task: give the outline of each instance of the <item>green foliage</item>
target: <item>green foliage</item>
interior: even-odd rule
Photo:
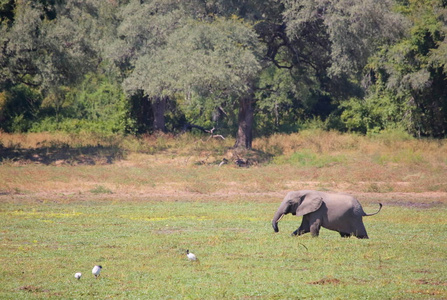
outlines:
[[[0,0],[0,24],[5,23],[9,23],[13,21],[14,17],[14,0]]]
[[[237,19],[224,19],[219,18],[211,22],[206,22],[190,20],[187,24],[173,32],[168,38],[166,46],[158,51],[153,55],[144,55],[137,61],[135,69],[129,77],[124,81],[125,88],[128,92],[143,90],[150,98],[162,95],[173,96],[177,93],[182,93],[184,97],[190,99],[195,96],[211,98],[216,102],[228,97],[245,95],[250,87],[248,83],[254,79],[260,69],[257,52],[262,50],[255,33],[248,25]]]
[[[33,126],[31,131],[35,132],[44,131],[54,131],[77,132],[83,131],[109,133],[119,133],[132,132],[134,123],[129,116],[128,102],[119,85],[110,81],[105,75],[92,74],[88,74],[80,85],[68,92],[65,97],[67,104],[61,112],[59,116],[53,116],[45,117],[38,123]]]
[[[128,102],[123,92],[117,84],[111,81],[103,75],[92,74],[88,74],[85,78],[84,82],[74,91],[67,95],[73,106],[73,113],[77,118],[87,120],[96,123],[100,123],[111,132],[118,132],[122,133],[132,129],[132,122],[129,118]]]
[[[348,130],[364,133],[377,133],[385,129],[401,125],[401,126],[405,126],[405,119],[403,120],[401,116],[403,115],[402,110],[392,95],[380,94],[382,95],[372,95],[363,99],[353,98],[340,104],[342,110],[341,119]]]
[[[257,131],[267,135],[279,131],[297,131],[293,123],[303,113],[305,104],[303,102],[310,98],[310,91],[305,85],[299,86],[288,71],[284,69],[279,69],[274,66],[271,66],[263,70],[258,81],[258,88],[256,94],[258,113],[256,118],[258,127]],[[290,128],[287,130],[286,127]]]
[[[442,64],[443,51],[447,29],[443,15],[443,11],[438,1],[427,1],[423,2],[415,1],[406,6],[406,11],[412,23],[408,36],[396,44],[386,47],[373,58],[368,66],[369,72],[373,75],[370,90],[373,90],[377,97],[391,100],[386,106],[389,111],[396,110],[392,107],[402,107],[396,113],[397,123],[415,135],[427,135],[441,137],[447,133],[447,104],[446,97],[447,87],[445,83],[447,76]]]
[[[89,37],[95,27],[92,23],[95,19],[88,12],[92,7],[84,2],[80,7],[69,1],[64,5],[57,5],[53,3],[45,3],[27,0],[16,3],[14,14],[14,21],[5,31],[1,41],[4,50],[0,56],[0,64],[3,74],[1,81],[10,82],[15,84],[22,83],[40,88],[45,95],[50,94],[62,86],[69,86],[76,83],[83,75],[95,65],[96,53]]]
[[[39,92],[23,84],[19,84],[10,88],[8,91],[0,94],[0,128],[6,131],[17,132],[23,132],[28,130],[31,126],[32,122],[36,120],[42,100],[42,98]]]
[[[286,7],[285,16],[291,36],[298,39],[306,34],[309,22],[315,24],[311,30],[318,28],[319,32],[313,34],[326,36],[330,43],[330,58],[331,64],[327,70],[334,76],[339,76],[343,74],[360,74],[370,55],[374,53],[381,45],[392,43],[403,34],[405,22],[402,16],[392,10],[393,2],[385,0],[350,1],[346,0],[331,2],[319,0],[307,0],[303,1],[284,1]],[[320,45],[316,44],[311,50],[320,51]]]
[[[95,69],[98,64],[97,42],[92,37],[99,39],[102,35],[97,22],[101,5],[93,3],[95,1],[85,1],[81,4],[68,1],[64,3],[56,3],[52,1],[21,1],[15,3],[13,22],[8,26],[3,26],[0,40],[3,50],[0,56],[0,86],[7,89],[10,94],[14,94],[14,89],[20,88],[24,85],[33,90],[35,97],[26,97],[28,102],[37,102],[33,99],[39,98],[39,102],[43,102],[42,109],[35,109],[32,117],[27,114],[28,110],[15,107],[16,115],[13,122],[2,124],[5,130],[14,131],[40,130],[37,117],[47,124],[54,120],[60,121],[60,112],[66,105],[66,96],[83,78],[84,74]],[[7,9],[7,2],[2,6]],[[57,124],[50,127],[57,128]],[[24,114],[21,118],[19,114]]]
[[[148,54],[142,55],[135,63],[135,68],[123,82],[123,86],[128,94],[134,94],[143,91],[144,95],[152,102],[155,113],[165,113],[157,111],[154,104],[160,97],[171,99],[184,98],[177,107],[184,110],[187,121],[207,125],[213,123],[208,128],[215,127],[219,118],[216,114],[225,114],[223,107],[227,107],[229,112],[239,105],[240,98],[251,95],[254,82],[261,68],[260,53],[263,49],[254,30],[248,24],[236,17],[228,18],[215,18],[207,21],[188,19],[184,26],[173,31],[166,39],[166,44]],[[224,127],[231,127],[232,119],[228,119]],[[198,119],[187,119],[198,115]]]
[[[37,131],[48,130],[145,133],[160,129],[175,132],[185,123],[193,123],[208,128],[216,127],[228,134],[235,134],[244,122],[259,136],[282,132],[294,132],[309,126],[374,134],[387,129],[401,128],[416,136],[444,137],[447,133],[446,71],[447,67],[447,30],[445,1],[433,0],[416,1],[370,0],[360,1],[342,0],[333,2],[321,0],[281,1],[203,1],[154,0],[150,1],[29,1],[1,0],[0,8],[0,128],[5,131]],[[238,110],[249,102],[250,108],[245,120],[239,119]],[[247,139],[253,134],[244,132]]]

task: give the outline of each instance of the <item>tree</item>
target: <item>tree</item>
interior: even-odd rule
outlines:
[[[253,85],[260,69],[259,50],[262,48],[258,41],[256,33],[247,24],[236,18],[229,19],[223,18],[217,18],[211,21],[203,21],[191,20],[182,27],[174,31],[167,39],[166,46],[161,48],[156,53],[143,56],[137,63],[134,71],[125,82],[125,85],[133,90],[143,90],[149,98],[168,97],[172,98],[179,93],[190,98],[198,97],[205,98],[212,102],[216,108],[223,104],[240,106],[238,139],[235,146],[251,147],[251,129],[253,110],[250,111],[253,99]]]
[[[0,0],[0,24],[2,24],[6,25],[9,23],[13,22],[14,18],[14,0]]]
[[[172,0],[156,0],[152,1],[131,1],[120,8],[117,14],[118,23],[113,39],[105,49],[105,57],[112,60],[121,72],[124,90],[132,97],[144,97],[138,102],[150,101],[152,116],[144,116],[153,120],[153,131],[165,131],[165,120],[164,116],[168,97],[159,93],[153,93],[149,94],[145,92],[149,89],[142,86],[138,81],[147,82],[149,78],[145,78],[144,70],[136,69],[140,66],[145,64],[148,57],[160,55],[158,52],[166,43],[166,39],[173,31],[182,26],[183,22],[187,15],[185,11],[188,4]],[[161,65],[157,65],[157,69],[160,73],[164,67]],[[152,86],[163,83],[154,81]],[[162,84],[159,88],[163,89]]]
[[[392,99],[393,105],[401,108],[396,114],[400,125],[413,134],[420,136],[444,137],[447,132],[447,73],[446,64],[447,60],[446,49],[447,24],[446,19],[446,2],[435,0],[427,0],[425,1],[411,1],[400,8],[405,12],[412,25],[407,36],[396,43],[383,48],[380,52],[371,59],[368,65],[369,85],[369,97],[386,97]]]
[[[98,54],[91,37],[98,35],[95,24],[95,16],[97,9],[93,1],[70,1],[66,2],[41,0],[43,1],[15,1],[14,16],[7,15],[9,20],[14,20],[2,26],[0,61],[0,86],[7,90],[12,89],[16,86],[23,85],[33,90],[35,95],[39,95],[38,99],[43,98],[42,105],[52,108],[58,113],[63,105],[67,91],[80,82],[87,72],[95,70],[99,62]],[[6,100],[13,103],[15,98],[10,98]]]
[[[281,56],[289,63],[279,67],[284,68],[288,66],[298,93],[293,96],[295,100],[299,99],[302,116],[306,117],[315,116],[330,120],[335,120],[335,126],[340,126],[339,115],[346,107],[343,103],[349,99],[356,101],[363,98],[365,93],[365,88],[362,84],[363,70],[370,56],[379,50],[381,46],[393,43],[403,35],[406,24],[404,18],[398,13],[392,10],[393,4],[392,0],[382,0],[378,1],[368,0],[364,1],[344,0],[331,1],[323,0],[308,0],[300,1],[284,0],[284,31]]]
[[[393,2],[389,0],[368,0],[364,1],[344,0],[333,1],[321,0],[310,0],[300,1],[284,0],[286,8],[284,14],[287,25],[287,31],[291,40],[299,39],[306,35],[306,31],[313,30],[312,35],[322,35],[328,39],[329,43],[325,42],[322,46],[323,50],[328,51],[330,58],[329,72],[331,76],[337,76],[341,74],[360,75],[370,56],[382,45],[392,43],[402,36],[405,25],[403,17],[392,10]],[[317,44],[317,49],[322,47]]]

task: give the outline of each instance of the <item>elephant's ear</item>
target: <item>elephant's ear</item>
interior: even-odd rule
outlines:
[[[302,216],[308,214],[317,210],[320,208],[323,202],[323,198],[321,195],[313,194],[309,194],[304,197],[296,212],[296,216]]]

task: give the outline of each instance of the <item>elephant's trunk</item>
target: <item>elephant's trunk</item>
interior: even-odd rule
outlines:
[[[277,224],[279,220],[275,220],[274,218],[272,221],[272,226],[273,228],[275,233],[279,232],[278,224]],[[280,219],[282,217],[278,218]]]
[[[279,232],[278,223],[282,218],[284,215],[284,213],[282,211],[278,210],[278,211],[275,215],[272,221],[272,226],[275,232]]]

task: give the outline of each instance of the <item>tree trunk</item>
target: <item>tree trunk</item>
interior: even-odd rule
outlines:
[[[154,132],[160,131],[164,132],[166,131],[165,122],[165,116],[164,116],[166,108],[167,98],[165,97],[155,97],[152,102],[154,120],[153,123],[153,128]]]
[[[253,131],[254,112],[253,103],[253,99],[251,95],[247,97],[243,98],[239,102],[240,108],[239,106],[238,125],[238,130],[236,138],[236,142],[234,146],[236,148],[243,147],[247,149],[252,149]]]

